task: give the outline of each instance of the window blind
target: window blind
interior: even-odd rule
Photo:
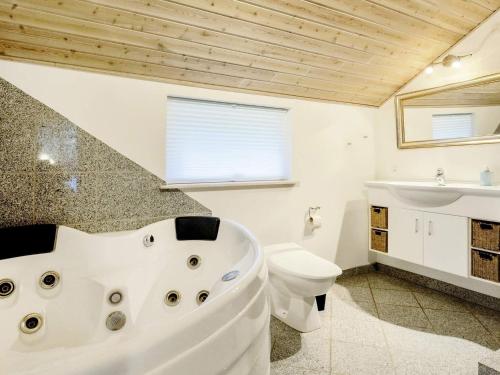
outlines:
[[[432,115],[432,131],[433,139],[448,139],[468,137],[473,137],[473,113],[462,113],[460,114],[442,114]]]
[[[167,104],[166,176],[168,184],[179,183],[266,181],[286,180],[290,178],[291,164],[291,136],[287,109],[235,104],[231,103],[168,97]]]

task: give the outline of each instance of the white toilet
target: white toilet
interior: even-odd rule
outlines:
[[[320,328],[321,323],[315,296],[326,294],[342,271],[337,265],[315,255],[294,243],[286,243],[268,246],[264,248],[265,255],[269,272],[269,286],[271,297],[272,314],[277,318],[298,331],[307,332]]]

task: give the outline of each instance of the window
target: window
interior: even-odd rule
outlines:
[[[462,113],[460,114],[442,114],[432,115],[432,131],[433,139],[448,139],[469,137],[473,136],[473,113]]]
[[[287,109],[256,106],[219,102],[169,97],[167,107],[166,173],[167,184],[225,182],[274,181],[290,179],[291,135]]]

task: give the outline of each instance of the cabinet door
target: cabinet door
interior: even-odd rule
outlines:
[[[414,210],[395,208],[391,208],[389,216],[389,242],[388,255],[410,262],[419,264],[423,264],[423,212]]]
[[[464,217],[440,214],[426,213],[424,215],[425,226],[424,239],[424,265],[436,269],[462,276],[468,276],[468,219]]]

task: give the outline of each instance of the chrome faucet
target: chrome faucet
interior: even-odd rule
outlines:
[[[446,186],[445,173],[443,168],[438,168],[436,174],[435,178],[438,185],[439,186]]]

